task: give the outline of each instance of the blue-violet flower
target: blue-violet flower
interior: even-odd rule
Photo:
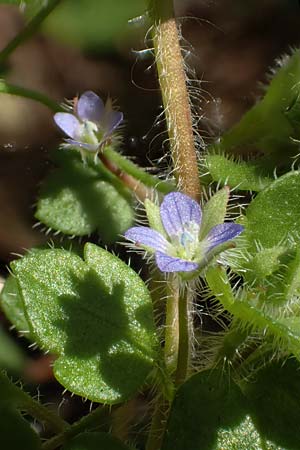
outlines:
[[[74,101],[73,109],[73,113],[63,112],[59,112],[54,115],[54,121],[64,132],[68,137],[65,141],[67,146],[74,147],[92,152],[97,152],[101,147],[111,136],[113,132],[119,125],[123,119],[123,113],[113,110],[109,100],[105,106],[100,97],[91,91],[86,91],[78,99]]]
[[[166,195],[160,207],[160,217],[163,228],[161,233],[154,229],[143,226],[132,227],[125,233],[125,237],[137,246],[141,246],[155,253],[155,257],[158,268],[163,272],[189,272],[197,270],[212,250],[219,245],[231,240],[240,234],[243,230],[243,226],[232,222],[219,224],[215,226],[200,240],[202,212],[198,203],[194,200],[186,195],[179,192],[173,192]]]

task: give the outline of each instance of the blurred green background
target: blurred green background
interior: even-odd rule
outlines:
[[[66,0],[52,13],[45,24],[44,28],[49,34],[54,36],[62,42],[75,45],[85,49],[106,48],[110,48],[115,41],[124,39],[128,34],[133,32],[134,27],[128,24],[128,20],[141,15],[146,11],[146,2],[143,0]]]

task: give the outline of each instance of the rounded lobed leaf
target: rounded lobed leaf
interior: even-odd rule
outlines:
[[[232,380],[229,382],[227,375],[218,371],[209,371],[196,374],[180,387],[173,403],[163,445],[161,450],[183,450],[187,449],[202,450],[220,449],[223,447],[216,447],[217,433],[224,429],[229,430],[233,429],[241,423],[245,416],[245,400],[241,392]]]
[[[133,211],[128,196],[110,182],[104,179],[102,175],[93,168],[80,162],[70,153],[69,162],[63,161],[63,168],[57,169],[48,176],[42,187],[37,205],[35,217],[49,227],[68,235],[84,236],[98,230],[101,238],[105,243],[111,243],[117,240],[121,234],[133,224]]]
[[[85,246],[85,261],[75,255],[63,250],[46,250],[14,262],[12,266],[21,290],[29,322],[35,337],[40,346],[59,355],[54,365],[54,373],[59,382],[70,391],[94,401],[112,404],[124,401],[132,395],[144,381],[152,367],[156,353],[156,344],[151,297],[145,285],[135,272],[115,256],[91,243]]]
[[[281,450],[283,446],[287,450],[295,450],[299,448],[299,390],[297,382],[299,377],[296,370],[287,371],[283,369],[277,378],[273,368],[262,371],[257,380],[247,384],[243,383],[243,392],[226,371],[222,370],[211,370],[202,372],[193,376],[179,388],[173,403],[163,443],[162,450],[247,450],[252,449]],[[292,377],[291,387],[286,391],[285,383],[289,382],[288,374]],[[293,388],[297,395],[293,398]]]

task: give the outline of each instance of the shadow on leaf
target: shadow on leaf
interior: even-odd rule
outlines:
[[[73,283],[75,295],[68,295],[60,296],[58,301],[64,313],[62,319],[54,324],[64,331],[66,336],[63,359],[70,370],[73,364],[80,368],[82,380],[76,380],[77,384],[95,383],[95,386],[90,385],[90,389],[112,391],[123,397],[128,397],[133,389],[138,387],[144,380],[152,365],[151,354],[152,350],[143,345],[141,332],[152,332],[144,329],[146,322],[141,320],[150,310],[148,305],[137,308],[130,308],[124,300],[124,281],[114,285],[111,292],[101,280],[95,271],[90,269],[82,281],[74,276]]]

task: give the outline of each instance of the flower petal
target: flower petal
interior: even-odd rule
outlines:
[[[82,120],[86,120],[97,123],[100,122],[102,116],[104,111],[104,106],[103,102],[100,97],[91,91],[85,91],[80,97],[78,101],[76,109],[78,117]]]
[[[199,264],[178,258],[173,257],[159,251],[158,250],[155,254],[156,262],[159,269],[163,272],[188,272],[196,270],[198,268]]]
[[[232,222],[228,222],[214,226],[207,235],[205,239],[208,243],[208,247],[207,251],[211,250],[214,247],[231,240],[240,234],[244,230],[243,226]]]
[[[110,111],[106,113],[105,118],[103,121],[103,126],[105,133],[104,137],[108,136],[119,126],[123,119],[123,113],[118,111]]]
[[[76,147],[82,148],[90,152],[95,152],[99,149],[99,145],[97,144],[90,144],[78,141],[74,139],[65,139],[65,142],[70,145]]]
[[[133,241],[136,245],[140,245],[152,248],[154,250],[165,252],[169,244],[167,240],[158,232],[150,228],[146,227],[133,227],[126,231],[125,236],[126,239]]]
[[[74,138],[76,134],[76,131],[80,125],[79,121],[78,120],[73,114],[69,113],[68,113],[59,112],[54,115],[54,120],[58,127],[62,129],[69,137]]]
[[[199,204],[194,200],[188,196],[179,192],[173,192],[166,195],[161,205],[160,210],[161,219],[165,229],[169,236],[173,236],[179,233],[184,231],[184,226],[189,223],[193,222],[200,225],[202,213]]]

